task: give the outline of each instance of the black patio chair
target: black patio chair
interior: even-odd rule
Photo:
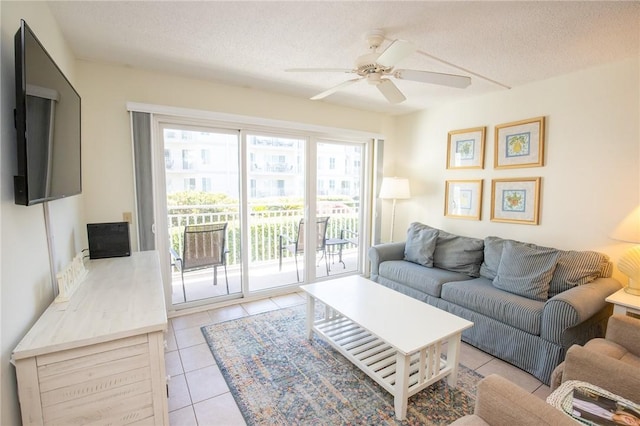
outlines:
[[[184,282],[184,272],[204,268],[213,267],[214,271],[213,278],[213,285],[217,285],[217,268],[221,266],[224,267],[227,294],[229,294],[229,287],[226,264],[226,256],[228,252],[226,245],[226,236],[227,222],[219,223],[197,225],[190,225],[185,227],[183,239],[183,252],[181,257],[173,248],[170,249],[174,258],[174,264],[180,269],[182,281],[184,299],[186,300],[186,294]]]

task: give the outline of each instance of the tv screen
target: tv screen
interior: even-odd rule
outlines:
[[[23,19],[20,28],[15,36],[16,106],[15,116],[17,133],[17,142],[18,172],[14,179],[15,204],[30,205],[74,195],[81,194],[81,133],[80,128],[81,106],[81,98]]]

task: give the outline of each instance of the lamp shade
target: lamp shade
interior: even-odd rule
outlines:
[[[614,230],[610,236],[610,238],[621,241],[632,243],[640,243],[640,206],[637,206],[630,214],[626,216]]]
[[[410,198],[410,192],[409,183],[408,179],[404,178],[394,177],[385,177],[382,182],[380,191],[379,196],[382,199],[406,199]]]
[[[640,246],[637,245],[624,252],[618,261],[618,269],[629,278],[629,283],[625,290],[629,294],[640,295]],[[613,239],[630,243],[640,243],[640,205],[632,213],[625,217],[621,223],[616,228],[610,236]]]

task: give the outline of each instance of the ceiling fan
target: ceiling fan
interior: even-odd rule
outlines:
[[[393,41],[383,52],[376,52],[385,39],[384,32],[380,30],[373,30],[366,35],[366,39],[369,44],[370,53],[365,54],[357,58],[353,69],[321,68],[298,68],[286,69],[287,72],[334,72],[353,73],[358,75],[358,77],[339,84],[312,97],[312,100],[322,99],[352,84],[365,80],[370,84],[375,85],[388,101],[393,104],[403,102],[406,98],[389,77],[420,82],[459,88],[465,88],[471,84],[471,78],[466,76],[418,70],[400,69],[394,69],[396,64],[417,50],[416,46],[410,42],[398,39]]]

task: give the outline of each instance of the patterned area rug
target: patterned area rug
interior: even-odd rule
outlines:
[[[315,336],[311,341],[306,338],[305,324],[306,306],[302,305],[203,327],[202,332],[248,425],[398,425],[444,425],[473,411],[477,382],[483,377],[460,364],[457,387],[452,390],[443,379],[410,398],[408,404],[407,419],[401,423],[395,419],[392,396],[326,343]]]

